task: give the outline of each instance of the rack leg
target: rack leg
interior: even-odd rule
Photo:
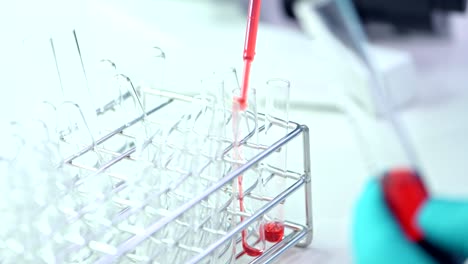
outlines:
[[[305,202],[306,222],[306,226],[308,232],[305,239],[296,245],[298,247],[307,247],[311,244],[313,237],[313,225],[312,210],[312,206],[311,169],[310,149],[310,145],[309,128],[303,124],[301,127],[303,131],[303,143],[304,165],[304,172],[305,182],[304,186],[305,190]]]

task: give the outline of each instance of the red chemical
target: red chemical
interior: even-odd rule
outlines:
[[[247,230],[243,230],[242,233],[242,246],[246,254],[253,257],[260,256],[263,252],[263,250],[255,248],[249,245],[247,241],[248,233],[247,235]],[[240,212],[245,212],[244,202],[243,195],[243,190],[242,185],[243,177],[242,175],[238,177],[239,199]],[[242,215],[241,217],[241,221],[244,221],[244,217]]]
[[[283,223],[275,222],[270,222],[266,224],[264,228],[265,235],[265,239],[269,242],[274,243],[278,242],[282,240],[284,236],[284,225]]]
[[[240,111],[241,106],[234,101],[232,112],[233,116],[232,117],[232,121],[235,146],[234,144],[233,155],[234,159],[238,160],[242,160],[242,153],[240,145],[238,145],[240,134],[240,129],[241,109]],[[250,256],[255,257],[259,256],[263,253],[263,249],[258,249],[249,245],[247,240],[248,236],[247,230],[243,230],[241,234],[242,236],[242,246],[246,254]],[[237,182],[239,198],[239,209],[241,212],[245,212],[244,200],[243,187],[243,175],[239,175]],[[244,221],[244,217],[242,215],[240,218],[241,222]],[[263,232],[260,232],[260,235],[263,236]],[[260,239],[262,240],[265,238],[261,237]],[[238,103],[240,101],[236,98]]]

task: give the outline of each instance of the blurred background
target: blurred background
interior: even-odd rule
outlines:
[[[352,261],[349,228],[354,203],[365,181],[375,176],[369,166],[383,167],[397,163],[406,163],[401,147],[381,115],[382,110],[372,94],[371,72],[360,52],[364,49],[377,73],[384,82],[391,107],[402,117],[414,144],[431,188],[438,195],[455,197],[468,196],[468,161],[468,16],[465,11],[466,1],[354,0],[355,8],[369,41],[362,39],[357,42],[350,38],[349,30],[362,25],[348,18],[349,14],[336,6],[335,1],[319,0],[264,0],[256,57],[252,71],[252,87],[262,87],[268,79],[278,77],[291,80],[291,120],[308,125],[311,129],[314,224],[314,241],[310,249],[293,249],[282,257],[279,263],[347,263]],[[5,2],[0,10],[2,39],[0,54],[0,79],[3,93],[0,108],[2,121],[28,117],[34,101],[58,97],[62,88],[78,97],[85,82],[80,61],[76,54],[72,31],[79,37],[83,64],[90,72],[95,61],[112,58],[118,68],[138,83],[148,82],[157,73],[165,78],[163,88],[187,94],[196,93],[196,88],[192,84],[211,72],[232,67],[241,70],[248,0],[125,0],[77,2],[49,1],[23,1]],[[145,66],[145,58],[151,56],[150,49],[155,45],[164,51],[166,59],[158,72]],[[360,111],[352,111],[343,106],[343,100],[350,100]],[[54,54],[60,65],[62,86],[58,79]],[[51,38],[56,49],[51,50]]]

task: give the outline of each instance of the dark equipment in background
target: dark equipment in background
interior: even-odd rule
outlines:
[[[392,25],[396,29],[401,32],[417,30],[431,32],[440,32],[445,30],[448,24],[448,18],[451,13],[458,12],[464,12],[466,9],[466,4],[467,0],[353,0],[361,20],[365,23],[370,23],[374,22]],[[292,7],[297,0],[283,0],[285,12],[289,17],[294,18],[293,9]]]

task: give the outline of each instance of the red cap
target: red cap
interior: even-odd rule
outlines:
[[[417,218],[419,210],[428,198],[428,193],[418,173],[410,169],[394,169],[387,172],[383,179],[383,189],[385,199],[390,209],[399,223],[407,238],[414,242],[420,242],[425,238],[422,230],[418,225]]]

